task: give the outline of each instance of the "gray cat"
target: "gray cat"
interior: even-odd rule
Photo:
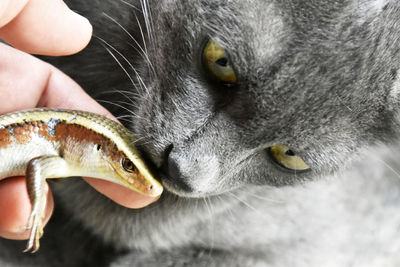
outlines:
[[[49,60],[74,78],[93,96],[120,118],[141,140],[140,148],[159,174],[166,190],[160,200],[144,209],[130,210],[117,205],[78,180],[69,180],[53,185],[56,197],[57,212],[46,229],[40,252],[35,255],[21,255],[24,242],[0,240],[0,266],[301,266],[399,266],[400,262],[400,177],[399,150],[396,142],[399,135],[400,51],[400,2],[396,0],[253,0],[198,0],[188,1],[166,0],[97,0],[87,1],[71,0],[66,3],[92,21],[95,35],[88,49],[75,56]]]

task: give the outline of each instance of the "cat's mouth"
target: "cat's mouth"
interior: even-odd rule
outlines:
[[[163,175],[162,179],[162,183],[164,187],[164,189],[173,194],[182,197],[196,197],[192,194],[194,190],[183,183],[180,183],[172,182],[170,178]]]
[[[181,174],[177,165],[174,161],[169,158],[169,156],[174,147],[171,143],[165,150],[163,154],[163,158],[161,166],[159,166],[158,170],[159,177],[165,189],[171,193],[183,197],[191,197],[191,196],[195,190],[188,184],[183,181],[185,180],[180,178]]]
[[[177,167],[177,166],[172,163],[167,163],[169,164],[164,164],[161,168],[159,173],[162,184],[166,190],[172,193],[181,197],[188,197],[192,198],[194,197],[198,197],[198,194],[195,193],[196,190],[188,184],[184,182],[184,179],[182,179],[178,176],[179,174]]]
[[[191,187],[185,183],[180,181],[177,179],[170,178],[163,174],[162,177],[161,181],[164,187],[164,190],[174,195],[185,198],[200,198],[209,197],[222,194],[224,192],[206,192],[200,191]]]
[[[173,145],[170,145],[164,156],[164,160],[162,164],[158,169],[159,176],[165,190],[180,197],[191,198],[201,198],[221,194],[218,191],[216,186],[213,186],[214,182],[218,176],[218,166],[211,167],[211,165],[215,165],[217,161],[212,159],[207,160],[207,155],[203,155],[202,160],[194,161],[186,160],[186,158],[175,151],[171,153],[173,149]],[[208,168],[200,168],[204,166],[198,163],[204,160],[209,162]],[[210,169],[215,171],[210,173]]]
[[[186,177],[183,177],[179,171],[179,167],[175,164],[170,161],[167,167],[163,166],[159,173],[161,182],[165,190],[171,193],[180,197],[191,198],[201,198],[210,196],[218,194],[218,193],[209,192],[209,190],[205,191],[202,191],[201,188],[194,187],[193,185],[188,182],[190,180]]]

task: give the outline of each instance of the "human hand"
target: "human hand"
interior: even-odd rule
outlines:
[[[12,44],[15,48],[0,43],[0,114],[35,107],[45,107],[75,109],[85,110],[98,113],[113,118],[111,114],[91,98],[70,78],[54,67],[24,52],[46,55],[66,55],[76,53],[85,47],[90,40],[92,28],[89,22],[84,18],[74,13],[60,0],[19,0],[1,0],[0,5],[0,38]],[[31,211],[31,206],[27,192],[24,177],[13,177],[0,181],[0,236],[11,239],[27,239],[30,231],[25,228]],[[121,205],[131,208],[139,208],[149,204],[157,199],[144,196],[118,185],[101,180],[86,178],[87,182],[100,192]],[[51,216],[54,204],[52,195],[47,186],[46,224]]]

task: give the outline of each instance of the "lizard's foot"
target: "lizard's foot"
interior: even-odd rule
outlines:
[[[37,252],[40,246],[40,244],[39,240],[43,234],[43,221],[44,217],[41,212],[37,212],[37,209],[34,209],[31,214],[27,228],[32,230],[31,231],[27,247],[24,251],[25,252],[31,251],[31,253],[33,253]]]

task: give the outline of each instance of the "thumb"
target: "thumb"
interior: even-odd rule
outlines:
[[[4,0],[0,5],[0,8],[4,6],[5,10],[0,12],[0,26],[11,19],[12,20],[0,29],[0,37],[16,48],[29,53],[55,56],[72,54],[77,52],[84,48],[90,40],[92,32],[92,27],[87,19],[70,10],[64,2],[60,0],[31,0],[24,5],[26,1]]]

